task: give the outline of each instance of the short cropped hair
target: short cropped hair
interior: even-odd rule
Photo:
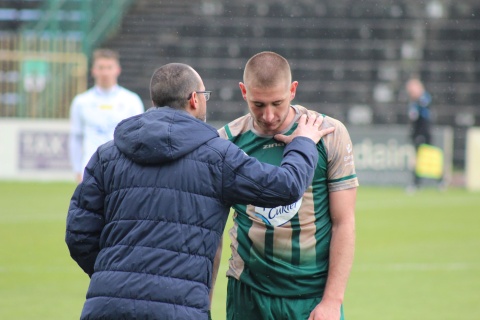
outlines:
[[[194,91],[198,90],[200,85],[201,80],[196,72],[188,65],[180,63],[170,63],[155,70],[151,79],[150,86],[150,91],[151,99],[156,107],[168,106],[177,109],[185,109],[188,103],[188,96]]]
[[[99,59],[103,58],[116,60],[118,62],[120,61],[120,57],[118,52],[110,49],[96,49],[93,53],[93,62],[94,62],[98,59]]]
[[[257,54],[250,58],[247,62],[244,71],[243,80],[246,86],[253,85],[262,88],[270,87],[278,84],[282,81],[288,82],[290,85],[292,78],[289,62],[283,57],[275,52],[265,51]]]

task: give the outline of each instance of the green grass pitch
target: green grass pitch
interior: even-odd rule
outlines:
[[[443,192],[432,189],[422,190],[413,195],[407,195],[401,188],[385,188],[359,187],[356,214],[357,226],[356,256],[345,299],[346,319],[358,320],[367,319],[433,319],[480,319],[480,193],[470,193],[461,189],[453,189]],[[0,182],[0,319],[78,319],[88,285],[88,278],[70,258],[64,240],[65,219],[69,201],[75,187],[73,183]],[[212,314],[214,320],[225,319],[226,272],[229,255],[229,238],[224,239],[224,252],[215,291]]]

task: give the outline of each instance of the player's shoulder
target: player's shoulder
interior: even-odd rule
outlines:
[[[86,102],[92,99],[95,95],[94,88],[91,88],[87,90],[76,95],[73,100],[72,104],[81,104]]]
[[[90,97],[94,95],[95,95],[95,91],[94,87],[92,87],[88,89],[87,90],[76,95],[75,98],[81,99],[85,99]]]
[[[218,130],[219,135],[223,138],[230,139],[230,138],[238,136],[245,132],[251,130],[252,119],[250,114],[249,113],[236,119],[228,123],[222,127]]]
[[[325,115],[324,116],[324,120],[322,124],[322,128],[326,128],[333,127],[337,128],[334,130],[338,130],[347,131],[346,126],[339,120],[329,116]]]
[[[305,114],[308,116],[323,116],[324,119],[321,127],[326,129],[332,127],[344,129],[345,125],[339,120],[334,118],[315,110],[311,109],[309,109],[301,105],[294,105],[293,107],[295,108],[300,115]]]

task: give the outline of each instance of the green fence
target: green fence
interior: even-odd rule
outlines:
[[[43,19],[23,25],[18,33],[0,33],[0,117],[61,118],[68,117],[70,104],[75,95],[87,89],[88,66],[87,59],[95,48],[116,32],[126,11],[134,0],[45,0],[42,5],[35,9]]]
[[[0,35],[0,117],[60,118],[68,117],[71,100],[78,93],[86,90],[87,82],[87,58],[81,51],[81,45],[76,39],[60,38],[48,38],[29,35]]]

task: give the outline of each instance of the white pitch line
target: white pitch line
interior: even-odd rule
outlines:
[[[43,222],[62,221],[66,221],[67,213],[63,215],[59,214],[44,214],[38,213],[40,214],[22,215],[18,216],[12,215],[3,215],[5,214],[0,215],[0,225],[5,224],[13,224],[37,222]]]
[[[354,264],[353,268],[358,271],[398,271],[402,272],[409,271],[417,271],[421,272],[428,271],[453,271],[476,270],[480,270],[480,263],[451,262],[453,263],[402,263],[380,264],[360,264],[356,265]]]

